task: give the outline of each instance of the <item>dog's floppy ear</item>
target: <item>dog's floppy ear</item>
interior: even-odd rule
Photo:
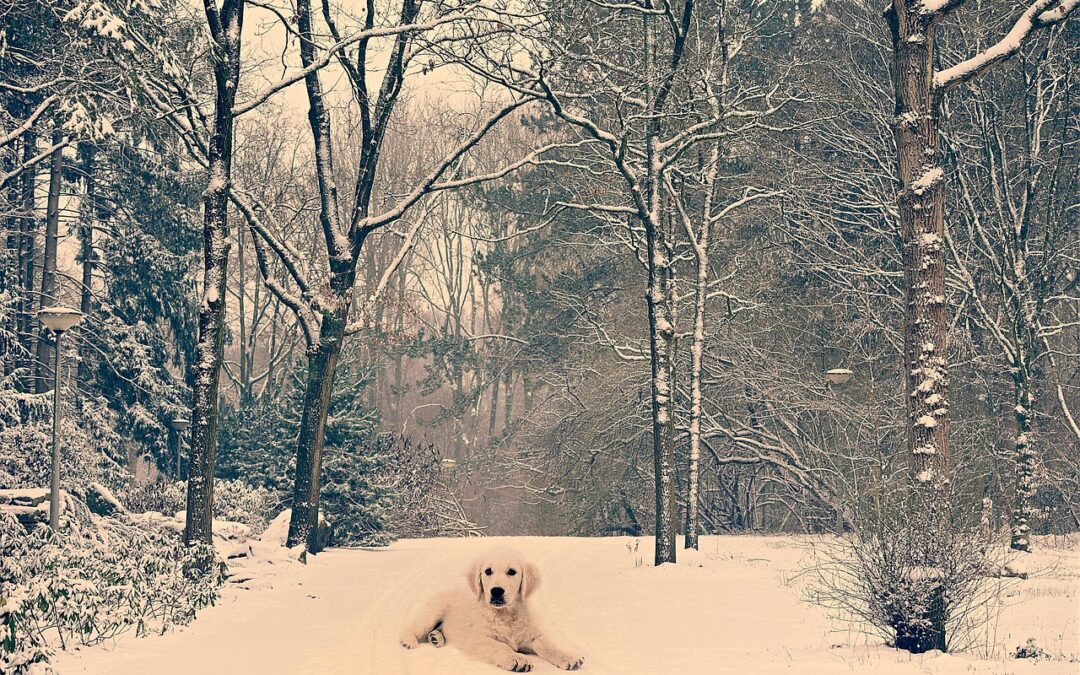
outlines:
[[[482,565],[478,559],[469,566],[467,574],[467,580],[471,591],[479,600],[483,600],[483,591],[481,581],[481,571]]]
[[[537,567],[529,562],[524,562],[521,568],[522,577],[521,580],[521,593],[524,598],[528,598],[536,591],[540,584],[540,575]]]

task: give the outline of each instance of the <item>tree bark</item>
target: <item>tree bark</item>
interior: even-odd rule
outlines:
[[[184,539],[188,545],[198,542],[209,544],[212,540],[213,487],[217,442],[219,377],[222,364],[226,303],[227,264],[229,255],[227,211],[233,142],[233,108],[240,75],[240,54],[244,7],[244,0],[226,0],[219,13],[214,3],[208,0],[206,4],[207,18],[213,42],[213,64],[215,87],[215,106],[207,153],[209,183],[203,195],[203,283],[204,289],[198,317],[198,342],[193,370],[193,397],[186,521]]]
[[[508,368],[505,374],[503,387],[505,391],[504,409],[503,418],[503,431],[507,430],[513,422],[513,417],[515,401],[516,384],[514,380],[514,375],[513,370]]]
[[[701,432],[701,421],[703,401],[701,381],[705,335],[705,318],[708,278],[708,220],[711,200],[707,196],[703,229],[695,245],[696,276],[694,304],[694,325],[691,349],[691,365],[690,378],[691,402],[689,424],[689,456],[685,543],[685,548],[699,549],[700,522],[699,499]]]
[[[1014,508],[1012,514],[1010,547],[1015,551],[1030,552],[1031,519],[1033,515],[1031,502],[1034,495],[1035,454],[1031,446],[1031,418],[1033,399],[1030,383],[1030,376],[1025,363],[1014,369],[1015,395],[1015,403],[1014,411],[1016,426],[1016,435],[1014,443],[1015,476],[1016,482]]]
[[[672,289],[669,282],[670,265],[663,233],[646,221],[648,256],[648,289],[646,294],[648,314],[651,370],[651,393],[655,494],[655,565],[676,561],[676,505],[674,480],[675,444],[672,405],[671,377],[675,331],[671,319]]]
[[[79,226],[81,274],[80,303],[80,311],[85,315],[89,315],[93,309],[93,278],[95,273],[96,263],[94,248],[94,237],[96,221],[98,215],[96,171],[96,147],[90,144],[80,144],[79,149],[85,183],[84,203],[82,208]],[[78,382],[83,383],[89,382],[92,377],[88,363],[85,359],[80,359],[78,369]]]
[[[488,440],[490,444],[494,439],[496,430],[501,379],[496,372],[493,378],[490,400],[490,405],[488,425]]]
[[[332,310],[323,312],[318,342],[309,346],[308,369],[300,433],[297,440],[296,473],[288,539],[289,547],[304,543],[310,552],[317,552],[317,530],[320,496],[321,465],[325,428],[336,367],[349,317],[357,261],[365,235],[360,235],[358,242],[344,235],[342,231],[334,167],[330,117],[317,71],[311,70],[304,79],[309,108],[308,120],[314,144],[315,164],[320,202],[319,218],[330,263],[330,289],[333,305]],[[315,60],[315,48],[310,0],[300,0],[297,4],[297,22],[301,63],[308,68]],[[357,192],[364,200],[370,199],[370,190]],[[357,207],[366,212],[368,203],[364,201]]]
[[[900,189],[897,199],[900,217],[903,269],[905,287],[904,350],[907,376],[908,448],[914,481],[926,507],[935,512],[944,507],[948,494],[948,443],[949,419],[947,356],[947,327],[945,307],[945,234],[944,213],[945,185],[939,143],[939,95],[933,88],[936,24],[941,16],[923,13],[921,0],[895,0],[889,16],[893,35],[895,103],[894,135],[896,140]]]
[[[19,309],[19,338],[22,343],[23,350],[18,361],[18,368],[22,373],[22,388],[26,391],[35,391],[32,380],[33,364],[29,356],[33,353],[34,327],[35,320],[33,296],[35,272],[37,226],[35,197],[37,176],[37,164],[30,164],[37,151],[37,134],[29,130],[23,137],[22,158],[23,163],[28,165],[20,177],[20,193],[19,206],[21,211],[19,245],[20,290]]]
[[[59,146],[52,154],[50,164],[50,177],[47,198],[46,223],[44,252],[38,308],[42,309],[56,304],[59,300],[57,289],[57,246],[59,219],[59,202],[62,185],[63,159],[63,150]],[[48,391],[50,387],[52,366],[53,340],[44,337],[48,329],[40,324],[36,348],[35,379],[35,389],[39,394]],[[59,145],[63,140],[62,132],[54,131],[52,138],[53,145]]]
[[[297,446],[296,475],[287,543],[289,547],[305,544],[308,551],[317,552],[317,530],[320,496],[322,451],[335,371],[344,338],[349,307],[347,303],[337,311],[324,315],[318,343],[309,353],[302,418]]]

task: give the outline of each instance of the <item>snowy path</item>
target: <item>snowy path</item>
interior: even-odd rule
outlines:
[[[1046,650],[1065,656],[1065,660],[1035,663],[1002,658],[982,661],[971,655],[930,655],[914,657],[878,646],[856,633],[838,631],[821,610],[800,602],[803,584],[797,573],[807,552],[792,537],[706,537],[699,557],[673,568],[635,567],[636,558],[651,559],[651,539],[640,538],[638,553],[631,551],[634,539],[514,538],[508,542],[536,562],[545,576],[536,600],[553,629],[588,658],[583,672],[609,675],[759,673],[1032,673],[1039,675],[1080,672],[1077,662],[1066,661],[1080,653],[1077,554],[1066,558],[1061,579],[1030,580],[1022,604],[1009,609],[997,628],[996,642],[1010,649],[1034,636]],[[395,642],[404,615],[431,590],[462,583],[466,562],[493,540],[405,540],[383,550],[332,550],[317,556],[310,565],[285,565],[271,581],[272,587],[255,590],[229,589],[222,602],[186,629],[162,637],[130,638],[63,656],[57,663],[60,673],[171,674],[426,674],[494,674],[502,671],[472,661],[452,648],[403,650]],[[534,672],[558,672],[541,663]]]

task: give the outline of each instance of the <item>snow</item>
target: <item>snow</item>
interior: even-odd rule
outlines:
[[[934,248],[940,245],[942,241],[941,237],[933,233],[923,233],[920,239],[922,244],[928,248]]]
[[[949,0],[922,0],[920,10],[924,14],[934,14],[941,11],[948,4]]]
[[[800,574],[813,560],[813,545],[824,540],[806,537],[706,536],[698,553],[679,551],[680,563],[656,568],[640,561],[651,558],[652,538],[543,538],[537,537],[407,540],[381,550],[330,550],[301,563],[269,565],[277,573],[255,591],[229,586],[217,606],[206,610],[191,626],[166,636],[135,639],[128,633],[118,641],[61,655],[58,672],[127,674],[220,673],[420,674],[493,675],[502,671],[469,659],[451,645],[404,650],[396,642],[403,618],[430,593],[462,583],[467,560],[491,545],[507,544],[519,549],[538,565],[545,579],[533,602],[556,638],[587,656],[582,673],[601,675],[792,673],[815,675],[847,673],[959,675],[985,673],[1075,674],[1080,645],[1077,613],[1080,584],[1080,540],[1073,539],[1060,549],[1037,546],[1028,561],[1030,580],[1009,579],[1008,606],[979,648],[967,653],[912,655],[894,650],[857,628],[833,621],[824,610],[804,602],[809,575]],[[1052,654],[1054,660],[1015,660],[1008,655],[1030,638]],[[536,673],[560,672],[545,663],[536,665]]]
[[[917,195],[922,195],[933,186],[944,178],[944,170],[940,167],[930,167],[916,179],[912,182],[911,189]]]

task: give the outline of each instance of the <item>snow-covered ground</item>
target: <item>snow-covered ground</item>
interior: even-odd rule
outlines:
[[[1041,547],[1026,563],[1035,573],[1030,580],[1016,581],[1007,594],[1007,606],[982,649],[962,654],[913,656],[883,647],[878,639],[831,620],[822,609],[802,602],[808,578],[800,573],[813,559],[810,537],[703,537],[701,552],[673,566],[651,568],[652,539],[508,538],[496,542],[513,546],[537,563],[545,578],[534,601],[561,640],[587,656],[583,673],[631,675],[641,674],[900,673],[1069,673],[1080,673],[1080,546]],[[190,627],[165,636],[139,639],[124,637],[116,642],[61,655],[56,662],[60,673],[172,674],[315,673],[324,674],[494,674],[500,670],[472,661],[452,648],[404,650],[396,642],[404,616],[431,591],[465,582],[466,561],[496,541],[491,539],[404,540],[382,550],[329,550],[304,564],[264,560],[254,563],[252,589],[230,586],[218,606],[205,611]],[[1010,653],[1031,637],[1053,660],[1015,660]],[[534,672],[557,672],[541,662]]]

